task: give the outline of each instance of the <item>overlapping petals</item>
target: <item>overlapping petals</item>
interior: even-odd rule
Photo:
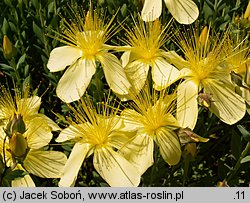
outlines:
[[[192,23],[198,18],[199,12],[197,5],[192,1],[194,0],[164,0],[165,4],[169,11],[172,15],[177,21],[178,22],[182,24],[190,24]],[[141,13],[143,21],[153,21],[158,18],[161,14],[162,10],[162,0],[153,0],[155,1],[149,0],[145,0],[143,8]]]

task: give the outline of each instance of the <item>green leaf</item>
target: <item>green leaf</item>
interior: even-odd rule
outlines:
[[[29,76],[29,71],[30,71],[28,63],[24,68],[24,76],[27,77]]]
[[[9,29],[9,24],[7,20],[6,19],[5,17],[3,21],[2,30],[3,34],[7,35],[7,33]]]
[[[23,87],[25,87],[30,86],[31,82],[31,76],[30,75],[24,79],[23,83]]]
[[[243,137],[246,141],[250,141],[250,132],[249,132],[245,129],[246,128],[241,125],[237,125],[238,130],[240,131]]]
[[[16,170],[8,172],[4,178],[7,180],[13,180],[17,178],[21,178],[28,174],[28,173],[22,170]]]
[[[35,22],[33,20],[33,30],[35,34],[39,39],[42,43],[44,43],[43,34],[43,33],[42,29],[38,26],[37,26]]]
[[[24,54],[19,58],[16,69],[19,69],[22,63],[23,64],[24,63],[26,58],[26,54]]]
[[[247,108],[247,112],[250,116],[250,108]]]
[[[36,9],[39,9],[40,5],[38,0],[33,0],[31,1],[33,5]]]
[[[12,0],[4,0],[5,4],[11,7],[12,7],[12,2],[11,4]]]
[[[55,2],[51,2],[48,6],[48,14],[51,13],[53,13],[56,7],[55,6]]]
[[[9,22],[9,26],[12,32],[18,32],[18,29],[16,24],[12,22]]]
[[[232,132],[231,142],[231,146],[232,154],[236,160],[238,160],[241,154],[241,150],[242,152],[241,147],[242,149],[241,142],[241,136],[235,131]]]
[[[127,6],[128,5],[124,4],[123,5],[120,10],[121,10],[121,13],[123,17],[127,16]]]
[[[249,155],[245,157],[241,160],[240,164],[241,163],[242,165],[242,163],[249,162],[250,160],[250,155]]]
[[[13,71],[14,70],[13,67],[10,66],[6,64],[0,64],[0,68],[1,66],[2,70],[9,71]]]

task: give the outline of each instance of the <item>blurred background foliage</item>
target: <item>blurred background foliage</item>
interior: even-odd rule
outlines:
[[[69,114],[69,108],[55,95],[55,88],[63,72],[50,73],[47,67],[48,58],[52,49],[61,45],[59,41],[49,36],[62,31],[62,21],[60,16],[68,17],[68,5],[77,4],[82,6],[87,12],[90,1],[82,0],[0,0],[0,41],[4,40],[5,34],[13,45],[14,54],[9,58],[3,55],[3,46],[0,47],[0,78],[1,84],[13,88],[14,84],[19,87],[28,83],[32,89],[38,88],[38,95],[42,97],[41,111],[64,127],[64,118]],[[142,177],[140,186],[210,186],[225,185],[224,179],[231,186],[250,186],[250,159],[249,155],[240,163],[236,163],[250,139],[250,120],[247,114],[240,122],[232,126],[226,125],[204,108],[201,106],[197,125],[194,132],[204,137],[210,138],[210,142],[186,145],[183,149],[183,158],[177,166],[169,167],[164,161],[156,150],[155,155],[155,163]],[[195,0],[200,12],[200,16],[193,26],[201,28],[206,25],[210,25],[215,32],[220,32],[231,26],[233,32],[246,36],[250,31],[249,20],[242,18],[249,0]],[[108,19],[118,11],[114,23],[123,23],[129,25],[133,22],[131,17],[139,14],[142,8],[143,0],[93,0],[93,6],[105,12]],[[79,173],[76,186],[108,186],[95,171],[90,156],[84,163]],[[97,102],[103,99],[103,92],[108,90],[101,68],[95,75],[89,87],[88,91]],[[57,186],[58,179],[43,179],[32,176],[37,186]],[[68,155],[73,145],[58,145],[52,140],[50,147],[64,152]],[[161,18],[162,22],[168,22],[171,16],[164,5]],[[109,44],[120,44],[118,39],[123,37],[124,32],[119,32],[117,36],[112,38]],[[165,45],[170,50],[177,47],[169,40]],[[10,174],[6,181],[13,179],[16,174]],[[4,163],[0,163],[2,169]],[[237,170],[234,169],[237,164]]]

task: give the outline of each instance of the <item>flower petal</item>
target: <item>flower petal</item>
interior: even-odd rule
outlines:
[[[163,51],[161,49],[160,55],[166,59],[169,63],[174,65],[174,66],[180,70],[184,68],[190,67],[189,66],[189,62],[185,60],[174,51],[167,51],[169,52]]]
[[[31,177],[29,176],[31,175],[25,175],[24,177],[16,179],[11,182],[11,186],[14,187],[36,187]]]
[[[218,82],[214,80],[210,80],[203,84],[205,89],[204,90],[206,93],[211,95],[211,107],[208,109],[212,112],[224,122],[230,125],[234,124],[240,120],[244,117],[246,111],[246,107],[245,100],[231,89],[230,84],[223,83],[223,84]]]
[[[130,109],[126,109],[122,111],[121,116],[123,119],[123,123],[124,125],[122,129],[120,130],[125,131],[131,131],[129,132],[133,131],[138,130],[138,129],[143,127],[143,125],[139,122],[138,122],[142,115],[135,111],[135,110]]]
[[[138,133],[134,138],[134,139],[121,148],[118,152],[124,156],[127,160],[135,166],[141,175],[151,166],[153,165],[154,161],[153,157],[154,143],[153,139],[151,139],[148,135]]]
[[[197,103],[198,88],[196,84],[194,82],[186,80],[179,85],[177,89],[177,119],[181,127],[185,128],[187,127],[193,130],[195,126],[197,121],[198,115],[198,101]]]
[[[65,102],[68,103],[72,102],[79,99],[84,93],[90,82],[90,81],[96,70],[96,65],[94,60],[81,59],[83,60],[79,60],[68,68],[63,75],[59,82],[56,90],[57,94],[57,96]]]
[[[177,136],[174,131],[168,129],[164,127],[163,127],[157,131],[155,138],[155,140],[159,147],[160,151],[160,153],[165,161],[170,165],[175,165],[180,161],[181,155],[181,148],[179,140]]]
[[[122,55],[120,59],[121,61],[122,67],[126,67],[127,65],[130,61],[130,55],[131,51],[125,51]]]
[[[46,123],[47,121],[48,126],[51,127],[52,131],[60,131],[61,129],[53,120],[46,116],[46,115],[38,113],[40,114],[36,115],[40,118],[42,118]]]
[[[94,166],[97,171],[106,182],[112,187],[127,187],[138,186],[140,182],[140,175],[136,168],[127,160],[118,153],[113,150],[110,148],[100,148],[95,150],[94,154],[94,158],[93,160]]]
[[[52,51],[51,51],[47,66],[48,68],[51,72],[55,72],[59,71],[64,70],[66,66],[70,65],[76,61],[77,59],[81,57],[81,50],[77,48],[69,46],[64,46],[53,49]]]
[[[69,140],[74,139],[80,136],[81,136],[81,132],[78,130],[80,127],[80,126],[84,127],[82,126],[86,124],[77,124],[79,125],[78,127],[73,125],[71,125],[68,127],[62,130],[59,135],[55,141],[58,142],[64,142]]]
[[[121,65],[120,61],[114,55],[109,53],[105,53],[104,55],[97,56],[100,61],[102,65],[107,82],[112,90],[116,93],[120,94],[121,95],[128,94],[128,90],[130,87],[131,86],[127,78],[123,68]]]
[[[149,69],[149,65],[148,65],[137,60],[130,63],[124,68],[124,70],[129,80],[132,85],[133,89],[134,87],[133,93],[137,94],[142,89],[145,84],[147,77]]]
[[[178,22],[182,24],[190,24],[194,22],[198,17],[199,15],[199,11],[197,5],[192,1],[194,0],[164,0],[167,7],[169,11]]]
[[[25,133],[26,138],[27,136],[27,140],[28,146],[32,149],[38,149],[45,146],[46,145],[50,142],[53,136],[51,132],[51,128],[48,125],[46,121],[45,122],[43,118],[35,117],[37,118],[32,119],[27,126],[27,130]]]
[[[28,172],[33,174],[39,177],[46,178],[57,178],[61,177],[63,170],[63,168],[67,160],[67,158],[64,153],[55,151],[46,151],[34,150],[30,150],[25,159],[23,163],[24,167]]]
[[[24,177],[15,179],[11,182],[11,186],[14,187],[36,187],[35,184],[30,176],[31,175],[25,175]],[[15,169],[21,170],[25,171],[21,165],[19,164],[18,164]]]
[[[64,168],[63,173],[59,182],[59,186],[61,187],[65,187],[74,186],[75,182],[77,178],[77,175],[82,164],[86,156],[90,149],[90,145],[88,144],[76,143],[73,148],[69,157]]]
[[[17,101],[17,107],[19,111],[20,112],[21,112],[25,115],[29,117],[29,116],[33,116],[34,114],[38,114],[39,109],[41,104],[41,98],[37,96],[31,96],[33,97],[26,98],[20,99],[22,100]],[[24,112],[25,110],[25,114]]]
[[[162,1],[160,0],[145,0],[143,8],[141,14],[143,21],[147,21],[146,22],[150,21],[154,21],[155,19],[159,18],[160,14],[161,16],[162,10]]]
[[[179,79],[180,73],[178,69],[177,69],[166,61],[166,60],[160,57],[158,57],[155,61],[154,65],[153,63],[152,66],[152,77],[155,84],[154,87],[155,89],[160,90],[164,89]]]

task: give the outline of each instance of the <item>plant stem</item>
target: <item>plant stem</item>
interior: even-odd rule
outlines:
[[[151,169],[150,180],[150,185],[151,187],[154,186],[155,180],[155,176],[157,172],[157,164],[159,160],[159,150],[155,145],[154,150],[155,148],[154,155],[154,163]]]
[[[231,180],[236,174],[241,165],[241,160],[246,156],[250,149],[250,142],[248,142],[245,148],[242,152],[241,155],[233,169],[231,170],[230,174],[226,180],[228,181],[226,182],[230,182]]]
[[[13,67],[16,78],[16,82],[19,86],[21,83],[21,78],[17,69],[17,65],[14,58],[12,58],[9,62],[9,64]]]

